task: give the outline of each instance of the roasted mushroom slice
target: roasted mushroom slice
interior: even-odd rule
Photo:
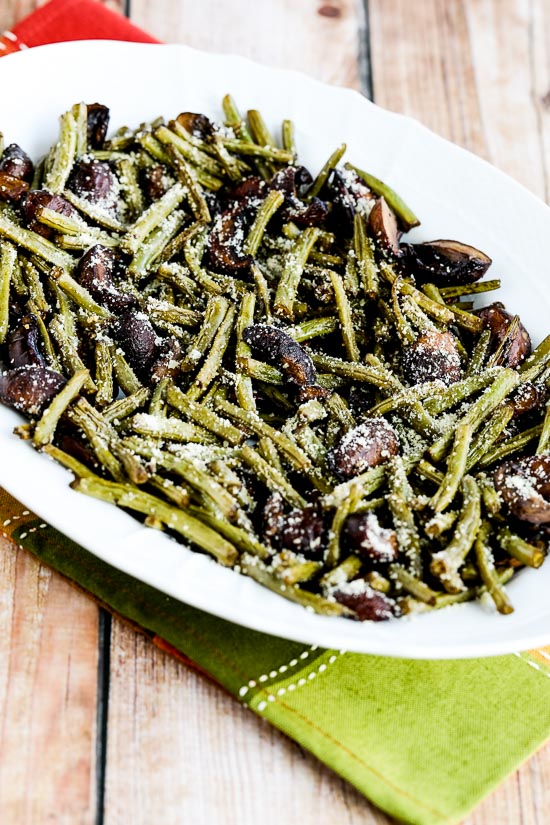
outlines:
[[[285,214],[286,218],[292,221],[300,228],[319,226],[326,220],[328,213],[327,205],[321,199],[314,197],[306,207],[298,206],[294,208],[291,207]]]
[[[514,318],[506,311],[503,304],[496,302],[482,309],[478,313],[484,324],[491,331],[492,339],[492,350],[496,351],[509,334],[510,326]],[[506,349],[498,363],[506,367],[515,368],[525,360],[531,353],[531,340],[528,332],[520,321],[507,344]]]
[[[398,608],[394,600],[379,591],[373,589],[365,579],[355,579],[350,582],[344,583],[332,591],[331,595],[336,601],[352,610],[359,621],[384,621],[398,615]]]
[[[313,182],[313,177],[307,168],[303,166],[287,166],[274,174],[269,184],[269,189],[275,189],[282,192],[283,194],[298,198],[303,198],[307,193]]]
[[[77,278],[81,285],[86,288],[97,302],[114,313],[123,312],[137,305],[137,300],[129,294],[120,292],[116,286],[114,277],[119,265],[117,254],[113,249],[97,244],[89,249],[80,259],[77,266]]]
[[[117,203],[117,179],[108,163],[96,159],[76,161],[66,185],[68,189],[89,202],[110,211],[115,211]]]
[[[514,517],[533,525],[539,525],[550,524],[550,455],[536,455],[528,457],[506,461],[498,467],[494,474],[494,484],[503,501]]]
[[[277,494],[273,494],[268,499],[264,508],[263,517],[264,538],[268,544],[279,550],[289,550],[312,559],[321,559],[326,544],[326,526],[321,507],[315,502],[308,504],[303,509],[295,508],[285,515],[281,497]]]
[[[398,226],[396,216],[386,203],[385,199],[382,197],[377,199],[376,203],[370,212],[368,222],[370,232],[381,250],[392,257],[399,257],[402,253],[399,242],[401,233]]]
[[[263,535],[267,544],[277,546],[277,538],[281,531],[284,518],[284,500],[281,494],[277,492],[272,492],[268,497],[264,505],[261,517]]]
[[[183,112],[178,115],[176,119],[177,123],[187,131],[192,136],[202,140],[208,140],[214,132],[214,126],[211,120],[203,114],[188,112]]]
[[[342,532],[342,538],[347,547],[358,555],[380,563],[391,563],[397,559],[399,552],[397,536],[395,530],[382,527],[375,513],[352,513],[345,521]]]
[[[64,452],[72,456],[98,474],[103,476],[107,475],[92,449],[83,432],[64,415],[60,420],[56,429],[55,438],[55,445]]]
[[[279,212],[280,218],[284,221],[293,221],[298,227],[318,226],[326,220],[328,213],[328,209],[325,203],[318,197],[313,197],[309,204],[305,204],[300,200],[299,191],[303,191],[306,187],[305,181],[312,179],[305,167],[295,167],[289,166],[277,171],[269,183],[269,189],[282,192],[286,198]]]
[[[30,190],[22,200],[20,208],[23,220],[27,227],[47,238],[49,238],[54,234],[55,230],[40,223],[39,218],[41,208],[47,208],[60,214],[69,217],[79,217],[76,210],[62,195],[54,195],[46,190]]]
[[[87,104],[87,136],[88,148],[94,150],[101,150],[104,146],[110,118],[110,109],[103,104],[97,103]]]
[[[0,172],[31,184],[34,173],[34,166],[30,158],[18,144],[12,143],[5,148],[0,158]]]
[[[153,327],[145,314],[131,309],[118,317],[112,327],[113,335],[118,344],[122,347],[130,365],[140,376],[148,376],[152,366],[158,354],[157,349],[157,336]]]
[[[281,369],[287,381],[300,388],[302,400],[313,397],[325,397],[329,394],[317,385],[317,375],[316,370],[310,357],[302,346],[295,341],[290,335],[280,328],[265,324],[256,324],[246,328],[243,333],[243,339],[252,349],[269,363]]]
[[[371,468],[387,462],[399,452],[399,442],[394,429],[383,417],[369,419],[346,433],[337,445],[328,452],[328,463],[331,470],[338,479],[343,480],[352,478]]]
[[[268,185],[263,179],[257,176],[249,176],[238,183],[230,189],[226,196],[225,200],[228,207],[234,207],[237,205],[245,205],[256,202],[256,204],[265,197],[268,191]]]
[[[148,202],[150,203],[159,199],[165,194],[169,187],[166,169],[162,164],[155,164],[144,169],[141,174],[141,186]]]
[[[10,407],[29,416],[39,416],[53,398],[58,394],[66,383],[66,379],[62,375],[51,369],[40,365],[28,365],[15,368],[0,375],[0,401]]]
[[[449,385],[460,380],[462,376],[461,360],[454,336],[449,332],[441,332],[429,330],[423,333],[411,344],[404,349],[402,360],[402,366],[405,380],[412,385],[439,380]]]
[[[151,369],[150,381],[151,385],[155,386],[165,377],[175,378],[180,372],[182,357],[182,348],[178,341],[174,338],[165,338],[158,345],[158,356]]]
[[[513,417],[516,418],[535,411],[541,409],[546,399],[546,395],[543,389],[528,381],[525,381],[519,385],[516,391],[511,395],[510,399],[513,409]]]
[[[207,264],[217,272],[244,277],[250,272],[253,261],[253,257],[245,252],[246,240],[259,206],[269,191],[265,182],[256,175],[244,179],[234,186],[219,199],[222,204],[222,210],[214,219],[206,254]],[[216,215],[216,209],[210,213]]]
[[[328,219],[328,223],[331,229],[348,237],[353,234],[355,212],[362,212],[367,215],[374,203],[376,197],[353,169],[335,169],[331,173],[322,193],[327,195],[327,199],[331,202],[331,211]]]
[[[248,206],[241,206],[223,211],[216,219],[210,234],[206,258],[209,266],[217,272],[225,274],[245,276],[249,273],[253,262],[253,257],[244,251],[244,245],[251,222]]]
[[[474,247],[457,241],[449,240],[436,240],[429,242],[409,245],[408,249],[409,267],[419,283],[431,282],[439,287],[453,286],[470,284],[480,279],[491,265],[492,261],[485,253]]]
[[[24,195],[29,191],[29,184],[23,180],[0,171],[0,199],[8,202],[15,203],[21,200]]]
[[[36,317],[32,313],[21,318],[19,323],[9,334],[7,340],[9,364],[13,367],[19,367],[31,365],[46,365],[46,360],[42,350],[41,338]]]

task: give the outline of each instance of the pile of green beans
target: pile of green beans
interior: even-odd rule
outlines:
[[[372,620],[428,611],[479,598],[491,599],[501,614],[514,610],[503,585],[522,567],[539,567],[546,555],[547,535],[511,518],[494,484],[494,471],[504,460],[549,453],[550,415],[545,402],[550,381],[550,338],[519,366],[506,366],[505,358],[519,323],[515,318],[497,349],[490,331],[473,309],[475,296],[498,289],[498,279],[447,285],[416,281],[406,268],[402,249],[392,251],[368,218],[374,204],[384,202],[402,231],[419,224],[415,214],[387,184],[350,164],[340,165],[347,147],[338,146],[314,179],[292,193],[274,184],[278,175],[299,169],[292,122],[284,121],[279,144],[256,109],[242,117],[230,95],[225,97],[223,125],[183,117],[119,130],[98,148],[90,140],[87,106],[79,103],[61,117],[59,140],[36,166],[30,188],[62,197],[73,209],[59,210],[54,202],[39,208],[31,225],[19,203],[0,199],[0,356],[9,377],[15,329],[31,317],[41,364],[67,379],[58,393],[16,431],[35,448],[48,454],[75,474],[72,488],[129,510],[149,526],[164,531],[285,597],[321,614]],[[115,331],[121,315],[81,280],[80,260],[93,246],[117,253],[116,289],[155,331],[157,351],[172,347],[160,373],[152,377]],[[396,453],[347,477],[337,472],[332,457],[345,436],[369,420],[382,418],[391,425],[400,444]],[[459,355],[459,380],[411,382],[402,369],[403,351],[427,334],[450,333]],[[246,330],[262,324],[279,329],[300,348],[316,376],[306,382],[290,378],[285,358],[270,357],[247,342]],[[108,165],[113,179],[114,205],[97,202],[69,182],[81,159]],[[393,559],[381,557],[352,537],[350,518],[369,517],[397,544]],[[514,397],[527,384],[538,392],[542,402],[524,418],[514,415]],[[212,251],[225,229],[224,219],[235,236],[222,238],[228,265],[217,264]],[[256,195],[230,214],[227,206],[254,180]],[[298,215],[324,209],[322,219],[303,223]],[[343,217],[338,181],[349,184]],[[317,532],[304,543],[311,513]],[[272,524],[266,514],[274,502],[279,510]],[[302,532],[292,537],[292,525],[300,522]]]

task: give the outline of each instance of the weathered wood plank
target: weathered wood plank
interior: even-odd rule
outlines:
[[[92,600],[73,588],[55,573],[40,565],[27,553],[0,537],[0,580],[3,586],[0,606],[0,808],[2,821],[9,825],[36,825],[47,821],[63,825],[92,825],[96,820],[96,737],[98,662],[98,610]],[[0,31],[11,29],[18,21],[42,3],[34,0],[4,0],[0,5]],[[120,9],[123,3],[113,0],[108,6]]]
[[[97,609],[93,602],[33,559],[31,555],[0,536],[0,580],[3,586],[0,606],[0,808],[2,821],[8,825],[37,825],[44,822],[54,822],[60,825],[91,825],[95,820],[95,737],[97,669]]]
[[[164,825],[178,825],[182,823],[228,825],[235,823],[273,825],[300,823],[307,825],[358,824],[383,825],[389,820],[371,807],[359,794],[295,745],[207,680],[170,658],[122,623],[113,622],[105,825],[147,825],[158,820]]]
[[[550,126],[550,116],[547,97],[550,85],[548,60],[549,54],[548,38],[550,27],[550,7],[544,1],[514,0],[475,2],[469,0],[465,5],[465,14],[470,35],[471,57],[474,66],[478,101],[488,159],[514,177],[543,199],[548,196],[548,165],[550,161],[550,146],[548,142]]]
[[[36,8],[45,4],[46,0],[3,0],[0,4],[0,32],[11,29],[16,23]],[[124,8],[124,0],[98,0],[113,9],[122,12]]]
[[[300,750],[199,677],[171,661],[122,625],[114,625],[106,823],[143,822],[162,816],[163,822],[253,822],[260,816],[264,822],[325,822],[338,818],[345,823],[389,822],[382,814],[372,813],[366,802]],[[379,103],[417,116],[442,134],[490,158],[541,194],[547,186],[548,114],[543,99],[548,91],[548,10],[543,0],[508,0],[424,1],[412,8],[407,0],[370,0],[375,90]],[[133,0],[134,21],[166,41],[184,41],[203,48],[241,52],[270,63],[304,69],[323,79],[348,85],[357,85],[355,23],[348,25],[355,12],[350,2],[326,4],[323,16],[316,11],[323,3],[263,3],[261,16],[252,0],[229,4],[214,0],[201,3]],[[470,817],[469,825],[513,825],[520,820],[529,825],[547,823],[550,804],[550,748],[545,749]],[[0,28],[12,26],[14,8],[22,15],[33,3],[6,1],[0,10]],[[16,608],[12,594],[2,606],[0,624],[11,623]],[[18,562],[1,553],[12,579]],[[41,805],[38,819],[16,818],[17,823],[42,821],[46,807]],[[6,696],[6,673],[0,669],[0,697]],[[210,805],[213,775],[221,789]],[[36,747],[36,765],[49,757]],[[120,720],[117,715],[125,703],[131,710]],[[303,797],[306,804],[297,808],[293,796]],[[150,817],[141,816],[137,799]],[[326,806],[316,804],[321,796]]]
[[[436,132],[482,155],[486,152],[466,17],[463,3],[453,0],[426,0],[411,7],[407,0],[372,0],[369,5],[371,60],[375,101],[382,106],[420,119]]]
[[[308,757],[298,767],[292,757],[294,746],[276,733],[266,729],[228,699],[190,672],[178,673],[179,667],[119,626],[113,641],[110,731],[116,730],[117,740],[108,743],[107,823],[121,821],[113,806],[117,797],[140,799],[136,806],[137,822],[146,797],[162,795],[163,776],[172,791],[162,810],[167,812],[168,822],[177,821],[178,811],[169,801],[179,797],[186,816],[198,821],[254,821],[259,814],[263,821],[324,821],[324,812],[351,822],[390,821],[359,802],[350,808],[338,781],[332,776],[332,794],[339,804],[320,811],[309,795],[317,775]],[[407,0],[370,2],[375,93],[380,104],[420,117],[435,130],[481,154],[494,157],[495,128],[488,134],[483,126],[489,88],[478,97],[479,71],[474,59],[481,47],[480,39],[493,36],[483,20],[470,43],[471,5],[431,0],[415,5],[414,16]],[[281,18],[275,16],[270,4],[257,16],[247,2],[240,3],[237,27],[234,3],[181,4],[175,17],[166,2],[160,5],[133,0],[134,20],[168,42],[182,40],[202,48],[237,51],[270,63],[302,68],[324,79],[356,86],[355,51],[350,72],[349,61],[334,68],[330,55],[352,41],[333,29],[328,53],[324,32],[312,34],[306,49],[288,46],[298,24],[311,23],[316,12],[309,3],[305,9],[281,3]],[[517,822],[542,823],[548,800],[546,766],[550,766],[550,751],[546,749],[480,808],[470,820],[473,825]],[[170,706],[172,677],[159,676],[175,669],[174,684],[179,691],[182,679],[187,684],[186,703],[193,703],[186,713],[180,710],[181,702],[171,703],[173,729],[158,723],[166,738],[150,753],[171,752],[168,765],[175,765],[192,780],[188,783],[162,761],[160,768],[143,755],[132,760],[130,741],[136,742],[135,726],[127,713],[124,734],[113,720],[121,704],[144,709],[154,692],[157,708]],[[205,777],[215,774],[231,791],[230,804],[219,805],[217,794]],[[125,656],[126,645],[140,645],[147,658],[136,674],[131,653]],[[293,807],[295,796],[308,799],[303,811]],[[273,792],[274,807],[265,802],[270,788]],[[183,742],[194,743],[190,760]],[[249,787],[262,788],[262,794],[247,793]],[[263,800],[260,810],[253,809],[258,797]],[[239,753],[239,761],[232,763],[230,753]],[[283,37],[273,37],[273,31],[285,32]],[[147,672],[152,687],[146,688]],[[505,156],[493,158],[504,164]],[[139,713],[140,726],[147,723]],[[515,37],[513,25],[508,37]]]
[[[359,85],[357,57],[358,52],[359,4],[351,0],[299,0],[261,0],[241,0],[229,3],[222,0],[209,0],[203,2],[164,0],[132,0],[131,10],[133,21],[164,42],[180,42],[210,51],[237,53],[271,65],[302,70],[326,82],[355,87]]]
[[[382,105],[418,118],[435,131],[485,157],[542,197],[548,194],[548,171],[550,164],[549,57],[550,10],[545,0],[451,0],[427,0],[412,7],[408,0],[369,0],[374,98]],[[550,818],[550,745],[543,750],[479,807],[467,821],[468,825],[508,824],[543,825]]]
[[[338,821],[346,825],[357,823],[381,825],[390,821],[349,786],[305,752],[198,675],[173,661],[119,622],[113,622],[105,808],[105,825],[115,825],[128,821],[142,825],[162,815],[163,825],[178,825],[182,821],[226,825],[261,821],[267,825],[295,822],[323,825]],[[200,48],[241,53],[267,63],[305,70],[329,82],[357,86],[358,21],[356,5],[348,0],[326,4],[321,15],[322,3],[263,0],[260,15],[253,0],[236,3],[211,2],[149,3],[144,0],[132,0],[132,20],[162,40],[173,42],[181,41]]]
[[[20,20],[36,8],[40,3],[35,0],[4,0],[0,6],[0,31],[9,30]]]

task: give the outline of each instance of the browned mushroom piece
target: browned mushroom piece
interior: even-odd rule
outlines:
[[[244,276],[249,275],[253,262],[253,257],[244,251],[245,242],[251,222],[247,206],[227,209],[217,216],[210,234],[206,256],[207,263],[213,270],[224,274]]]
[[[166,168],[161,164],[154,164],[143,169],[141,175],[140,180],[142,189],[148,202],[152,202],[158,200],[165,194],[169,187],[168,181],[166,173]]]
[[[34,166],[30,158],[18,144],[12,143],[5,148],[0,158],[0,172],[31,184],[34,173]]]
[[[325,400],[331,395],[331,391],[317,384],[309,384],[311,385],[306,385],[299,388],[297,398],[299,404],[302,404],[314,399]]]
[[[175,378],[179,374],[182,360],[182,350],[181,346],[177,340],[173,338],[164,338],[158,345],[158,356],[151,369],[150,380],[151,385],[155,386],[165,377]]]
[[[266,182],[256,176],[249,176],[238,183],[217,199],[222,205],[222,211],[216,215],[217,208],[210,212],[215,215],[206,253],[206,262],[213,270],[221,273],[245,277],[249,274],[253,263],[253,257],[245,252],[245,243],[259,206],[269,191]]]
[[[32,314],[28,314],[21,318],[18,324],[9,334],[7,338],[8,356],[9,362],[12,367],[19,367],[31,365],[46,365],[46,360],[42,350],[41,338],[36,317]]]
[[[29,191],[29,184],[25,181],[19,178],[0,171],[0,199],[8,202],[15,203],[21,200],[24,195]]]
[[[108,107],[99,103],[87,104],[87,136],[88,148],[94,150],[101,150],[104,146],[108,129],[110,117],[110,111]]]
[[[409,244],[408,249],[408,264],[418,282],[423,283],[430,282],[439,287],[453,286],[470,284],[480,279],[491,265],[492,261],[485,253],[474,247],[454,240],[436,240],[419,244]]]
[[[513,408],[513,417],[516,418],[539,409],[541,409],[546,400],[544,391],[529,381],[525,381],[519,385],[510,398],[510,402]]]
[[[355,614],[355,618],[360,621],[384,621],[398,615],[398,607],[393,599],[374,589],[363,579],[356,579],[338,586],[331,594],[336,601],[352,610]]]
[[[345,521],[342,532],[342,539],[347,547],[359,555],[376,562],[387,563],[395,561],[399,553],[398,542],[396,532],[392,529],[388,529],[381,526],[375,513],[352,513]]]
[[[303,198],[307,193],[313,182],[313,177],[307,168],[303,166],[287,166],[275,173],[268,184],[269,189],[275,189],[282,192],[283,194],[298,198]]]
[[[276,172],[269,183],[269,189],[282,192],[285,196],[285,200],[279,212],[280,218],[284,221],[293,221],[298,227],[318,226],[326,220],[328,213],[328,209],[325,203],[318,197],[313,197],[308,205],[301,201],[299,192],[307,189],[306,181],[311,181],[311,174],[303,167],[288,166]]]
[[[117,203],[117,179],[108,163],[96,159],[76,161],[67,182],[67,188],[79,196],[93,204],[101,207],[109,211],[115,211]]]
[[[316,503],[309,503],[303,508],[294,508],[289,513],[284,514],[279,502],[268,499],[264,513],[264,537],[269,545],[279,550],[288,550],[312,559],[321,559],[326,543],[326,526],[321,507]]]
[[[355,213],[366,207],[365,212],[369,210],[376,197],[354,170],[350,169],[335,169],[331,173],[322,193],[326,194],[331,203],[331,209],[328,221],[331,229],[348,237],[353,234]]]
[[[131,367],[141,376],[148,376],[152,366],[158,354],[157,347],[157,335],[150,321],[144,313],[130,309],[117,318],[112,326],[113,336],[124,352]]]
[[[283,330],[277,327],[266,324],[255,324],[246,328],[243,333],[243,340],[251,347],[252,351],[282,371],[287,382],[301,388],[301,400],[316,397],[327,397],[328,392],[317,385],[317,373],[312,361],[305,349]]]
[[[307,206],[303,207],[299,206],[295,208],[290,208],[285,215],[287,219],[293,221],[299,228],[313,227],[320,226],[326,220],[328,213],[327,205],[321,199],[314,197]]]
[[[257,176],[250,176],[235,184],[229,191],[226,196],[227,206],[243,205],[256,202],[257,203],[265,197],[268,191],[268,185],[263,179]]]
[[[461,360],[454,336],[449,332],[441,332],[429,330],[420,335],[415,342],[406,347],[403,352],[402,361],[403,374],[407,382],[412,385],[439,380],[449,385],[460,380],[462,376]]]
[[[208,140],[214,132],[215,128],[211,120],[203,114],[188,112],[184,112],[177,115],[176,122],[194,137],[204,140]]]
[[[394,213],[387,204],[384,197],[378,198],[369,215],[368,223],[370,232],[376,241],[380,249],[393,257],[399,257],[402,253],[399,242],[401,234],[398,225],[396,217]]]
[[[485,327],[491,331],[492,352],[496,351],[507,335],[513,316],[504,309],[504,304],[496,302],[482,309],[477,313],[482,320]],[[520,323],[499,364],[506,367],[515,368],[525,360],[531,353],[531,338],[525,327]]]
[[[120,292],[115,283],[114,277],[119,265],[117,254],[113,249],[97,244],[89,249],[78,262],[76,270],[76,277],[80,284],[88,290],[94,299],[101,305],[115,313],[119,313],[137,305],[137,300],[129,294]]]
[[[26,226],[44,237],[49,238],[54,234],[54,230],[39,222],[38,217],[42,208],[47,208],[60,214],[69,217],[79,217],[76,210],[62,195],[54,195],[46,190],[30,190],[22,200],[20,208],[22,217]]]
[[[272,492],[268,497],[264,505],[261,516],[263,537],[268,544],[277,544],[277,540],[282,528],[284,517],[284,500],[281,494],[277,492]]]
[[[0,375],[0,401],[10,407],[29,416],[39,416],[53,398],[58,394],[66,383],[66,379],[61,374],[44,366],[34,364],[15,368]]]
[[[280,366],[289,382],[301,386],[315,383],[317,376],[315,368],[310,357],[302,346],[283,330],[275,326],[264,324],[255,324],[246,328],[243,333],[243,339],[255,353],[259,354],[271,364]]]
[[[301,285],[303,292],[311,296],[315,302],[321,305],[334,306],[334,290],[332,283],[325,270],[312,268],[306,281]]]
[[[550,455],[536,455],[517,459],[506,461],[498,467],[494,474],[494,484],[503,501],[514,517],[533,525],[539,525],[550,524]]]
[[[384,418],[376,417],[367,420],[345,434],[338,444],[328,452],[328,463],[331,470],[338,479],[343,480],[352,478],[364,472],[370,468],[384,464],[399,452],[399,442],[394,429]]]
[[[64,416],[60,421],[56,430],[55,439],[55,444],[66,453],[72,456],[100,475],[106,475],[105,470],[99,462],[81,430]]]

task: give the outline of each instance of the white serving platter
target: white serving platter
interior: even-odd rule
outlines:
[[[56,139],[58,115],[77,101],[102,102],[111,108],[113,129],[189,110],[221,118],[221,96],[230,91],[242,108],[259,108],[274,131],[286,116],[295,121],[300,158],[314,173],[342,140],[348,143],[348,159],[392,184],[421,217],[423,225],[411,234],[412,239],[455,238],[485,250],[494,260],[491,276],[503,278],[499,298],[521,315],[536,344],[550,329],[550,299],[547,244],[550,233],[550,209],[516,182],[473,155],[431,133],[417,121],[378,108],[354,91],[328,86],[299,73],[272,69],[237,56],[207,54],[182,46],[161,46],[102,41],[86,41],[39,47],[0,60],[0,128],[8,142],[17,141],[36,159]],[[11,411],[0,406],[0,484],[32,510],[101,559],[188,604],[258,631],[321,646],[382,655],[426,659],[476,657],[503,654],[550,644],[550,560],[539,571],[524,571],[508,587],[516,612],[503,617],[479,605],[467,604],[406,620],[372,624],[314,615],[155,531],[143,527],[130,516],[112,506],[75,493],[69,488],[70,474],[14,436],[11,431],[22,419]]]

